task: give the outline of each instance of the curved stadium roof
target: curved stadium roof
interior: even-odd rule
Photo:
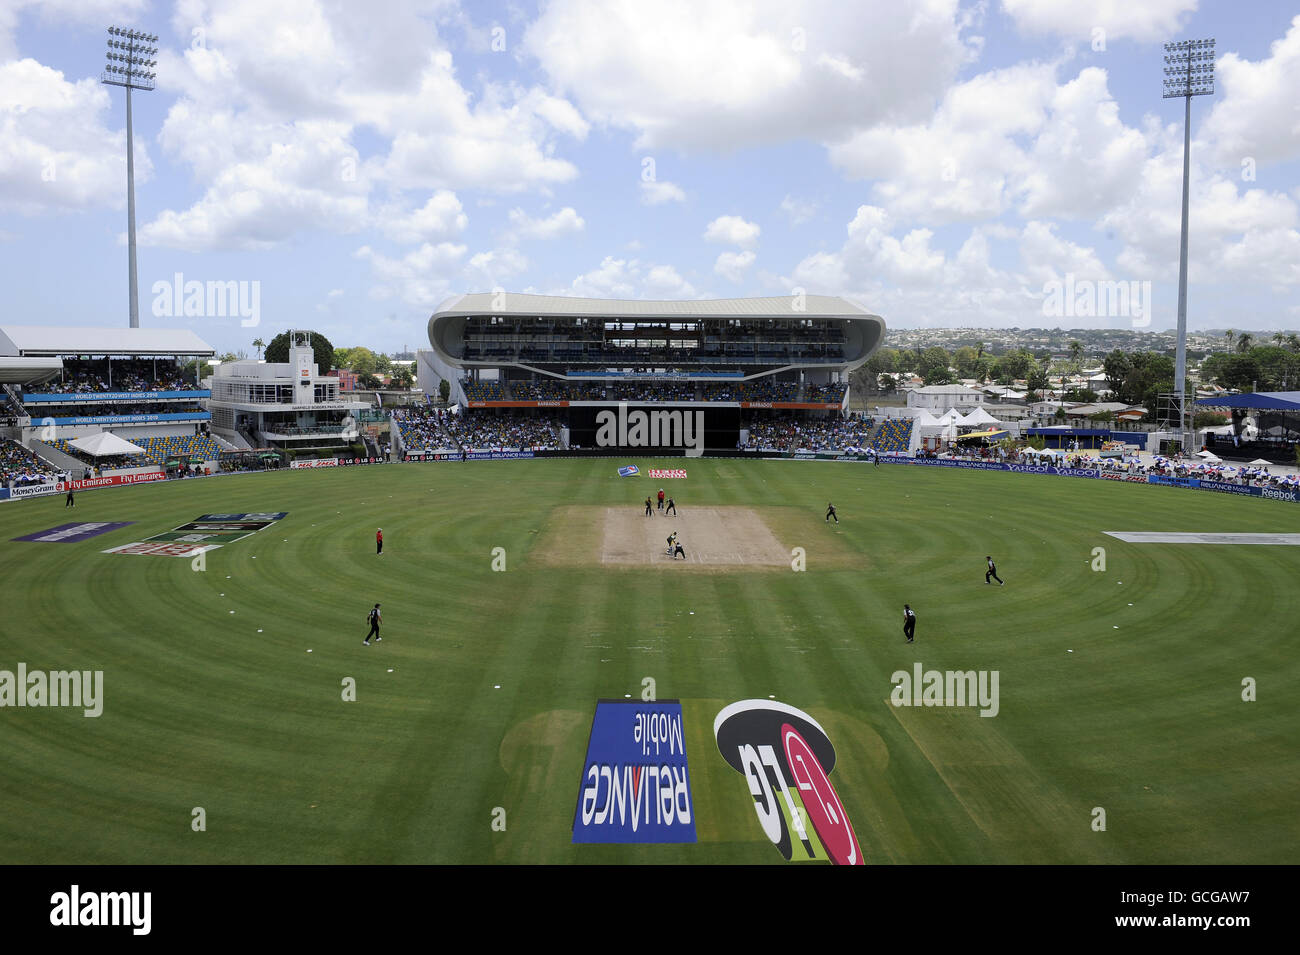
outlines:
[[[749,318],[803,320],[808,319],[843,320],[864,324],[860,354],[849,361],[850,366],[860,364],[883,342],[885,327],[884,319],[840,297],[817,295],[804,295],[801,309],[796,309],[793,296],[700,300],[637,300],[599,299],[503,292],[461,294],[443,302],[429,320],[428,333],[431,346],[445,360],[461,366],[450,341],[462,333],[465,318],[482,316],[573,317],[639,320],[673,320]]]

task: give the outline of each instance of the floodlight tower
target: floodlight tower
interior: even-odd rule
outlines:
[[[126,91],[128,241],[129,273],[129,323],[131,328],[139,328],[133,160],[132,90],[152,91],[155,87],[156,45],[159,37],[139,31],[108,27],[107,63],[101,78],[102,83],[123,87]]]
[[[1176,376],[1175,391],[1179,421],[1176,435],[1181,449],[1186,450],[1185,428],[1186,424],[1186,303],[1187,281],[1190,154],[1190,112],[1192,96],[1214,94],[1214,38],[1164,43],[1164,98],[1185,97],[1185,113],[1180,258],[1177,324]]]

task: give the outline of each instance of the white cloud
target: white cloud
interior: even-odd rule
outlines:
[[[852,177],[873,179],[873,198],[896,216],[934,223],[989,220],[1013,208],[1022,215],[1093,219],[1132,195],[1150,145],[1143,131],[1123,125],[1104,71],[1090,66],[1062,85],[1057,85],[1054,64],[1025,64],[981,74],[951,88],[928,124],[906,127],[876,127],[859,133],[831,149],[831,160]]]
[[[311,230],[344,233],[357,231],[367,224],[368,204],[365,184],[347,174],[356,165],[356,151],[347,141],[347,129],[342,124],[304,121],[287,126],[248,128],[237,139],[249,144],[244,158],[218,165],[202,198],[185,210],[165,210],[140,228],[140,243],[198,251],[228,248],[267,249],[301,231]],[[165,148],[186,129],[205,125],[200,115],[188,115],[182,120],[174,108],[161,134]],[[224,125],[226,118],[213,117],[213,125]]]
[[[743,279],[744,273],[755,261],[757,255],[752,251],[745,251],[741,252],[724,252],[719,255],[714,266],[714,272],[736,284]]]
[[[808,221],[815,215],[819,205],[815,202],[800,199],[787,194],[780,204],[779,208],[788,218],[792,225],[800,225]]]
[[[645,277],[643,284],[644,293],[647,298],[672,299],[682,299],[694,297],[697,293],[693,286],[688,282],[670,265],[658,265],[650,268]]]
[[[644,265],[638,260],[606,256],[599,267],[575,278],[566,293],[583,297],[632,299],[639,298],[662,299],[684,299],[696,297],[696,290],[670,265]]]
[[[377,252],[368,246],[363,246],[354,253],[356,258],[368,262],[378,283],[371,290],[371,297],[382,300],[396,297],[410,305],[431,310],[447,297],[452,288],[452,279],[459,276],[461,262],[467,250],[466,246],[448,242],[425,243],[400,258],[393,258]]]
[[[110,105],[108,89],[90,78],[70,83],[63,74],[29,58],[0,64],[0,179],[0,209],[27,215],[86,209],[103,205],[120,206],[125,204],[126,131],[109,130],[103,122]],[[141,137],[136,137],[135,174],[137,185],[152,179],[153,166]]]
[[[178,0],[170,25],[177,43],[161,43],[159,74],[163,89],[176,95],[159,138],[167,154],[188,165],[207,191],[188,210],[168,209],[142,228],[151,241],[188,249],[265,248],[302,231],[352,232],[373,222],[377,193],[395,197],[409,190],[448,192],[468,188],[497,192],[541,191],[577,176],[576,166],[556,154],[560,139],[583,140],[590,126],[571,103],[541,88],[485,80],[477,90],[462,85],[436,23],[446,12],[412,0],[392,0],[378,17],[370,7],[311,0],[286,0],[270,12],[260,0]],[[426,241],[458,232],[457,214],[443,222],[436,207],[396,218],[388,228],[399,241]],[[353,140],[365,126],[368,153],[363,159]]]
[[[65,30],[77,26],[103,28],[114,23],[128,24],[136,20],[147,8],[147,0],[6,0],[0,7],[0,63],[17,58],[17,48],[13,39],[19,18],[26,10],[36,13],[45,27]]]
[[[472,278],[484,279],[490,287],[500,286],[505,279],[523,273],[528,267],[528,259],[512,246],[478,253],[471,257],[466,273]]]
[[[642,180],[640,184],[641,202],[647,205],[655,205],[672,201],[681,202],[686,200],[685,192],[677,185],[669,181],[648,181]]]
[[[1271,45],[1269,58],[1253,63],[1234,53],[1221,54],[1216,63],[1216,85],[1219,95],[1199,135],[1211,143],[1217,160],[1221,165],[1240,168],[1244,159],[1251,158],[1258,164],[1300,159],[1300,111],[1296,104],[1297,77],[1300,73],[1300,15],[1296,15],[1286,34]]]
[[[732,244],[745,248],[753,247],[762,231],[757,224],[749,222],[738,216],[724,215],[715,219],[708,224],[703,237],[708,241]]]
[[[700,147],[726,150],[760,143],[808,138],[829,142],[862,125],[925,111],[969,55],[961,34],[964,22],[957,0],[932,0],[910,4],[821,4],[771,0],[667,0],[650,5],[636,0],[553,0],[526,31],[523,50],[536,58],[558,92],[572,96],[591,120],[637,132],[637,147]]]
[[[464,214],[461,202],[453,192],[446,190],[439,190],[430,197],[423,207],[404,214],[393,211],[381,211],[378,217],[378,225],[385,235],[401,243],[408,244],[451,237],[463,231],[468,224],[468,217]]]
[[[1136,3],[1119,0],[1002,0],[1002,8],[1024,32],[1032,34],[1054,34],[1082,41],[1091,41],[1093,29],[1103,29],[1107,43],[1122,38],[1150,41],[1163,40],[1180,29],[1186,15],[1196,10],[1198,0],[1142,0]]]
[[[516,208],[509,211],[510,233],[516,239],[552,239],[581,232],[585,227],[585,222],[572,207],[566,207],[548,217],[540,219],[531,218],[522,209]]]

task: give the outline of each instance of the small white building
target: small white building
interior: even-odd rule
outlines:
[[[923,409],[935,413],[941,413],[953,408],[965,412],[979,406],[984,396],[980,391],[960,385],[933,385],[914,389],[907,394],[907,405],[911,408]]]
[[[338,449],[360,440],[356,414],[369,407],[365,402],[342,399],[339,390],[339,379],[319,373],[307,332],[290,331],[289,361],[281,364],[248,359],[220,364],[208,382],[210,390],[211,431],[239,447],[277,447],[285,450]]]

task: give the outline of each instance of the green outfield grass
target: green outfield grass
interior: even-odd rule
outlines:
[[[839,757],[831,777],[870,863],[1297,863],[1300,840],[1299,547],[1123,544],[1102,530],[1298,531],[1300,509],[1291,504],[1166,488],[1006,473],[787,461],[689,460],[689,478],[670,482],[679,506],[742,505],[769,512],[781,545],[806,549],[807,571],[552,566],[541,553],[556,506],[639,504],[660,482],[615,476],[616,465],[655,461],[610,459],[421,464],[225,477],[83,493],[67,512],[62,497],[0,504],[0,668],[104,670],[104,712],[0,708],[0,861],[12,863],[283,863],[782,862],[759,828],[745,781],[718,754],[711,723],[724,704],[768,695],[808,712],[826,728]],[[595,700],[640,695],[644,677],[655,679],[659,698],[682,699],[699,843],[681,846],[573,846],[570,830]],[[210,513],[288,511],[281,524],[208,554],[201,573],[186,559],[101,554]],[[890,675],[919,661],[928,669],[1000,671],[1000,713],[890,706]],[[135,521],[136,525],[74,545],[10,540],[70,521]],[[368,608],[383,602],[384,643],[361,647]],[[904,601],[918,611],[917,643],[907,646],[901,632]],[[1006,587],[984,585],[984,554],[994,554]],[[1245,677],[1257,680],[1258,702],[1241,701]],[[206,810],[207,831],[191,831],[192,808]],[[1093,807],[1105,808],[1106,832],[1091,831]],[[356,679],[357,702],[341,700],[345,677]],[[505,548],[506,572],[491,571],[494,547]],[[837,504],[841,525],[823,522],[827,500]],[[494,808],[506,809],[506,831],[492,831]],[[1093,571],[1094,547],[1105,547],[1106,571]],[[384,527],[385,555],[374,556],[375,527]]]

